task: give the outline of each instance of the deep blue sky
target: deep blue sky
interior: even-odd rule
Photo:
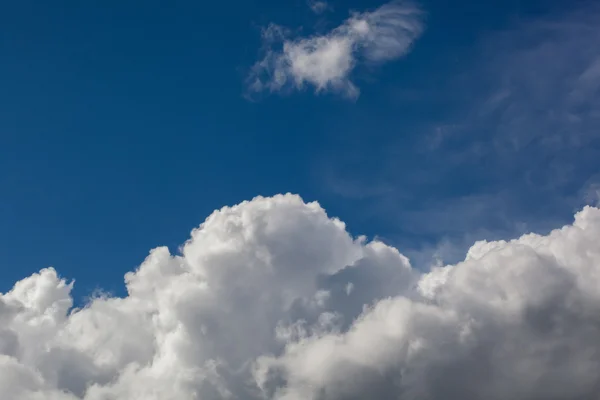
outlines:
[[[301,30],[306,35],[339,25],[351,10],[370,10],[384,3],[373,1],[331,1],[335,11],[316,17],[302,0],[216,2],[98,1],[73,2],[21,1],[0,4],[0,292],[8,289],[14,281],[47,266],[55,266],[64,277],[77,279],[77,297],[99,288],[121,292],[123,273],[136,267],[152,247],[165,244],[174,249],[215,209],[260,195],[294,191],[308,200],[319,200],[329,213],[347,222],[353,234],[379,235],[411,254],[428,254],[437,247],[446,249],[450,259],[472,238],[506,236],[522,230],[547,229],[567,220],[582,202],[599,169],[597,133],[589,128],[597,120],[595,92],[586,96],[578,124],[557,122],[559,136],[580,132],[584,142],[566,150],[562,145],[549,150],[537,143],[547,135],[547,116],[538,111],[557,108],[566,115],[562,102],[547,104],[569,90],[569,77],[582,71],[597,49],[592,42],[560,41],[574,32],[528,31],[542,20],[579,21],[571,13],[590,8],[591,2],[500,0],[421,1],[426,14],[426,31],[406,57],[354,76],[362,94],[354,102],[331,93],[316,94],[310,89],[285,95],[273,94],[252,102],[244,98],[244,80],[260,49],[260,27],[274,22]],[[514,86],[501,114],[488,117],[480,105],[501,92],[506,81]],[[502,152],[504,138],[528,136],[522,132],[538,132],[518,152]],[[556,42],[557,70],[548,67],[542,48]],[[538,76],[542,83],[528,87]]]

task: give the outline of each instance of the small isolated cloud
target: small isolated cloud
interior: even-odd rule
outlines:
[[[316,14],[321,14],[328,10],[330,8],[329,4],[325,1],[313,0],[309,0],[307,3],[310,9]]]
[[[272,25],[262,33],[265,46],[263,58],[254,65],[248,78],[249,92],[269,91],[273,92],[304,88],[311,85],[317,93],[327,91],[335,92],[351,98],[357,98],[360,89],[350,80],[351,73],[359,63],[380,64],[401,57],[407,53],[413,43],[423,33],[422,11],[412,3],[400,2],[391,2],[371,12],[355,13],[341,25],[327,33],[308,37],[292,38],[284,34],[282,28]]]
[[[216,211],[194,231],[177,256],[164,247],[154,249],[136,271],[126,274],[127,297],[100,296],[81,309],[72,310],[71,284],[60,278],[54,269],[45,269],[15,284],[11,291],[0,295],[0,391],[4,400],[201,400],[232,399],[246,400],[389,399],[479,399],[553,400],[596,399],[600,385],[600,248],[600,209],[587,207],[576,215],[574,223],[544,236],[529,234],[511,241],[476,242],[463,261],[455,265],[438,267],[428,273],[418,273],[398,250],[380,242],[351,237],[342,221],[329,217],[317,203],[304,203],[298,196],[282,195],[257,199]]]

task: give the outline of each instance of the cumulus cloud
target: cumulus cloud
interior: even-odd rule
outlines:
[[[273,25],[263,31],[264,48],[264,57],[254,65],[248,78],[249,91],[254,92],[269,91],[273,92],[294,89],[302,89],[308,86],[313,87],[316,92],[331,91],[353,98],[358,97],[359,89],[349,78],[358,63],[379,64],[401,57],[406,54],[424,29],[422,21],[422,11],[412,3],[393,1],[371,12],[355,13],[342,24],[328,33],[306,37],[292,38],[284,34],[283,29]]]
[[[11,400],[283,399],[497,399],[596,399],[600,383],[600,245],[600,209],[587,207],[576,215],[574,223],[543,236],[530,234],[508,242],[477,242],[462,262],[421,273],[411,268],[409,260],[394,247],[350,235],[341,221],[329,217],[317,203],[305,203],[296,195],[280,195],[252,200],[216,211],[194,231],[177,255],[164,248],[154,249],[136,271],[126,274],[127,297],[99,296],[80,309],[72,309],[71,285],[50,268],[17,282],[12,290],[0,296],[0,394]]]

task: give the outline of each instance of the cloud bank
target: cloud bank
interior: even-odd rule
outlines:
[[[359,95],[359,89],[349,78],[358,63],[381,64],[399,58],[407,53],[413,43],[423,33],[422,11],[411,3],[395,1],[384,5],[372,12],[355,13],[341,25],[327,33],[308,37],[290,38],[280,26],[272,25],[263,31],[264,48],[264,57],[254,65],[248,78],[249,92],[269,91],[273,92],[304,88],[309,85],[317,92],[332,91],[354,99]]]
[[[10,400],[54,400],[315,399],[449,399],[597,399],[600,387],[600,209],[588,207],[576,214],[574,223],[543,236],[532,234],[507,242],[476,242],[463,262],[423,274],[411,268],[409,260],[396,249],[380,242],[351,237],[341,221],[329,217],[317,203],[305,203],[296,195],[256,199],[216,211],[193,233],[176,256],[166,248],[155,248],[137,270],[126,275],[127,297],[106,296],[95,298],[83,308],[72,310],[71,283],[60,278],[54,269],[45,269],[15,284],[12,290],[0,296],[0,394]]]

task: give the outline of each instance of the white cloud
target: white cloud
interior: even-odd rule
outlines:
[[[268,394],[279,399],[356,399],[365,398],[484,399],[596,398],[600,379],[600,344],[597,339],[600,329],[598,285],[600,281],[600,252],[597,242],[600,232],[600,209],[587,208],[576,216],[575,224],[553,232],[547,236],[528,235],[512,242],[480,243],[475,245],[466,261],[452,267],[445,267],[422,277],[418,285],[425,298],[418,300],[405,295],[383,300],[360,317],[347,332],[316,335],[288,345],[283,356],[261,358],[255,372]],[[270,385],[270,382],[285,382],[285,385]]]
[[[305,203],[297,196],[281,195],[270,198],[259,198],[214,212],[191,236],[179,255],[171,255],[167,248],[155,248],[137,270],[126,275],[127,297],[121,298],[106,296],[94,299],[83,309],[71,310],[70,284],[58,277],[54,269],[46,269],[15,284],[12,290],[0,296],[0,394],[10,400],[64,400],[299,399],[420,398],[433,399],[594,399],[600,384],[600,295],[597,289],[600,284],[600,209],[588,207],[576,215],[575,223],[544,236],[531,234],[509,242],[475,243],[464,262],[423,275],[411,269],[408,259],[387,244],[350,237],[343,222],[329,217],[317,203]]]
[[[321,14],[328,10],[331,6],[325,1],[314,0],[310,0],[307,2],[310,9],[316,14]]]
[[[271,92],[294,89],[302,89],[307,86],[313,86],[316,92],[331,91],[353,98],[358,96],[359,90],[349,77],[358,63],[379,64],[401,57],[406,54],[415,40],[420,36],[424,29],[421,10],[413,4],[395,1],[387,4],[371,12],[355,13],[341,25],[325,34],[292,39],[283,34],[273,35],[274,24],[262,34],[265,41],[265,57],[254,65],[248,78],[249,90],[254,93],[266,90]],[[280,49],[273,48],[276,43],[281,45]],[[282,29],[276,29],[280,34]]]

